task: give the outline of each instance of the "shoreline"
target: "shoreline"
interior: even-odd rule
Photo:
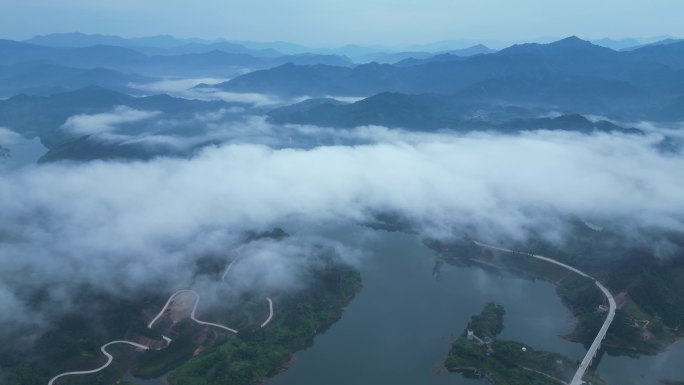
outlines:
[[[567,302],[558,292],[558,286],[563,280],[555,280],[542,274],[534,274],[519,268],[506,266],[483,260],[476,258],[443,256],[439,251],[432,249],[438,254],[438,258],[446,263],[452,262],[470,264],[482,268],[488,268],[511,273],[523,278],[534,279],[541,279],[554,285],[556,293],[559,296],[564,307],[569,310],[572,316],[574,324],[574,328],[569,334],[559,336],[567,341],[584,344],[592,342],[589,340],[582,340],[573,338],[573,334],[581,323],[580,319],[573,311]],[[627,347],[613,345],[609,341],[605,341],[601,344],[606,348],[613,350],[623,351],[640,355],[649,356],[653,356],[667,352],[674,344],[684,340],[684,333],[680,333],[672,341],[656,350],[646,350],[637,348],[633,346]],[[619,353],[614,356],[619,356]]]
[[[454,367],[445,367],[449,372],[462,373],[470,373],[480,378],[485,379],[488,383],[492,385],[496,385],[495,381],[486,373],[482,372],[478,369],[474,367],[464,366],[458,366]]]

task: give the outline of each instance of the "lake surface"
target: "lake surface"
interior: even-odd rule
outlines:
[[[490,271],[479,268],[444,265],[438,280],[433,279],[434,253],[423,245],[417,236],[356,228],[335,234],[336,238],[370,253],[360,265],[365,285],[340,320],[322,335],[316,336],[313,347],[299,353],[289,369],[268,381],[267,385],[353,385],[378,384],[409,385],[484,384],[483,380],[467,379],[458,374],[445,372],[442,365],[451,341],[462,331],[472,315],[479,313],[487,302],[494,301],[506,307],[505,326],[500,338],[524,342],[536,348],[557,352],[579,361],[586,352],[581,344],[569,342],[561,337],[572,330],[574,322],[570,311],[562,305],[553,285],[545,281],[528,279],[505,272]],[[684,341],[680,341],[663,354],[638,358],[603,356],[597,371],[611,385],[659,385],[658,379],[684,379]]]
[[[420,385],[425,384],[483,384],[482,380],[471,380],[444,370],[442,364],[451,342],[464,328],[472,315],[479,313],[487,302],[494,301],[506,306],[505,328],[500,338],[521,340],[537,348],[556,351],[578,360],[584,355],[584,348],[579,344],[569,342],[559,337],[572,331],[573,321],[571,313],[563,306],[550,283],[540,280],[535,281],[504,273],[490,272],[474,267],[443,266],[439,279],[433,279],[434,253],[423,245],[418,237],[401,233],[373,232],[369,236],[367,230],[357,230],[352,239],[342,241],[353,243],[372,254],[361,264],[364,286],[340,320],[325,333],[316,337],[313,347],[296,355],[296,360],[287,371],[269,380],[267,385],[303,385],[314,384],[337,385],[368,384]]]
[[[598,371],[604,379],[611,385],[660,385],[658,380],[664,379],[684,381],[684,340],[680,340],[664,352],[654,356],[642,356],[638,358],[604,356],[599,364]]]

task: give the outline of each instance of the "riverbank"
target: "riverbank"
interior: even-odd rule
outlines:
[[[607,308],[605,298],[594,284],[593,280],[578,276],[556,266],[519,255],[479,247],[464,240],[452,243],[446,243],[427,240],[426,245],[438,253],[436,266],[442,263],[461,264],[470,263],[486,268],[503,269],[527,276],[546,280],[556,285],[556,291],[564,303],[575,317],[576,323],[574,330],[565,337],[572,341],[588,344],[593,340],[605,319]],[[648,313],[633,300],[627,291],[622,291],[614,321],[602,345],[615,355],[626,354],[644,354],[651,355],[660,353],[684,336],[681,331],[673,331],[655,314]]]

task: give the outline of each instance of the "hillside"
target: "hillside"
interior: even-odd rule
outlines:
[[[684,73],[680,64],[671,57],[680,57],[678,43],[654,47],[646,47],[628,52],[619,52],[573,37],[548,44],[528,44],[516,45],[494,53],[464,58],[446,55],[413,65],[394,65],[371,63],[349,68],[334,66],[303,66],[291,64],[247,74],[218,85],[220,89],[233,92],[256,92],[290,96],[306,95],[312,97],[343,96],[369,96],[385,92],[412,94],[438,94],[457,95],[490,104],[533,105],[551,110],[562,110],[581,113],[606,114],[623,118],[661,120],[671,119],[673,114],[660,111],[663,105],[684,94]],[[377,111],[379,115],[390,111]]]
[[[639,133],[638,130],[621,127],[606,121],[591,121],[578,114],[566,114],[555,117],[538,117],[542,112],[532,108],[525,108],[502,104],[494,105],[475,100],[471,98],[431,94],[411,95],[395,93],[382,93],[351,104],[345,104],[328,99],[309,100],[295,105],[276,109],[269,112],[270,119],[276,123],[291,123],[346,128],[368,125],[378,125],[423,131],[431,131],[439,129],[452,129],[462,131],[485,130],[505,132],[515,132],[538,129],[561,130],[584,132],[593,131]]]
[[[167,95],[136,97],[98,87],[88,87],[73,91],[46,96],[19,95],[0,102],[0,127],[6,127],[27,138],[39,137],[41,141],[50,151],[41,161],[49,161],[63,159],[84,160],[114,158],[148,158],[152,156],[175,153],[186,148],[173,141],[159,140],[155,143],[143,143],[143,138],[156,136],[181,138],[202,135],[209,127],[197,124],[197,114],[211,113],[235,106],[243,106],[219,101],[203,101],[174,98]],[[191,147],[198,144],[191,142]]]

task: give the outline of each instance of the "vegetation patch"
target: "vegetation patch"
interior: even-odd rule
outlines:
[[[553,385],[567,383],[571,380],[578,366],[577,362],[559,354],[551,352],[536,350],[521,342],[500,340],[496,338],[503,329],[504,308],[500,305],[488,303],[479,315],[474,315],[461,335],[453,343],[444,364],[450,371],[459,372],[468,377],[482,377],[497,385]],[[587,372],[584,379],[588,383],[596,385],[606,384],[594,372]]]
[[[584,271],[599,279],[614,295],[618,303],[618,309],[603,344],[613,354],[656,354],[684,335],[684,258],[680,255],[665,259],[651,255],[647,250],[631,245],[618,234],[605,230],[600,233],[579,228],[566,242],[568,247],[553,246],[540,241],[529,241],[529,244],[513,245],[512,249],[529,251],[542,255],[551,256],[559,261]],[[557,292],[567,307],[571,310],[577,321],[575,329],[567,338],[588,345],[592,342],[604,321],[607,313],[607,301],[591,279],[577,275],[559,266],[532,258],[523,254],[517,254],[488,249],[478,246],[469,239],[462,239],[449,242],[426,240],[426,245],[438,253],[437,265],[444,263],[466,263],[488,268],[502,268],[533,277],[545,279],[555,284]]]
[[[277,313],[268,327],[242,331],[236,335],[222,335],[215,339],[212,344],[204,347],[204,351],[171,373],[167,380],[173,385],[209,385],[223,383],[238,385],[260,384],[265,378],[283,369],[290,360],[293,353],[310,345],[316,333],[321,332],[341,317],[345,307],[351,300],[360,287],[361,283],[360,273],[352,267],[339,265],[317,271],[313,282],[308,289],[289,298],[279,301]]]

